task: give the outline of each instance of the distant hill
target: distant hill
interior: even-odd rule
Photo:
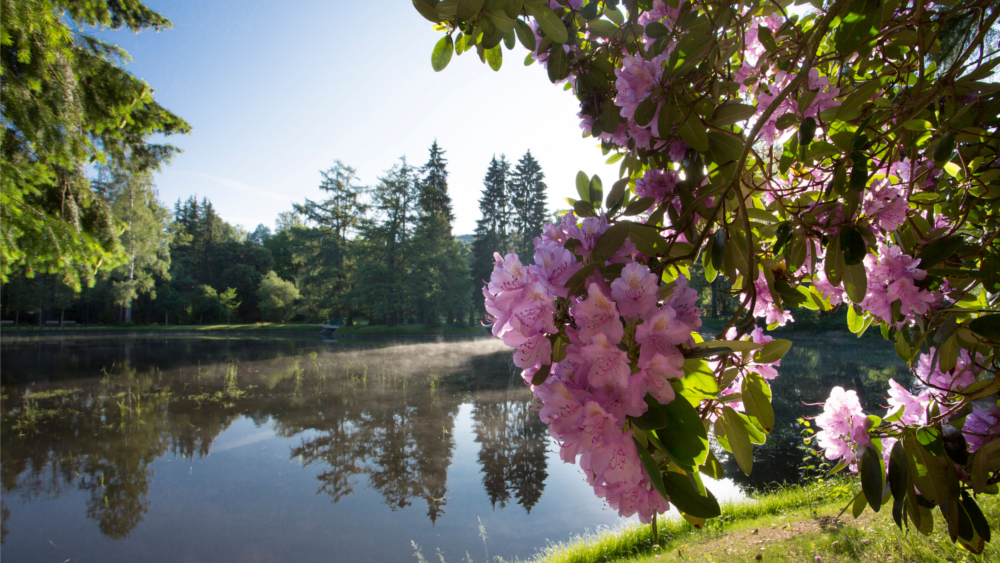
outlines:
[[[475,235],[471,234],[467,234],[465,235],[458,235],[455,237],[456,239],[470,244],[474,242],[475,238]]]

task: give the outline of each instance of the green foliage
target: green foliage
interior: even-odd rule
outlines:
[[[300,298],[300,293],[293,282],[281,279],[273,270],[267,273],[261,281],[257,294],[258,303],[265,319],[274,322],[284,322],[288,317],[296,300]]]
[[[15,270],[23,269],[30,277],[38,273],[59,274],[75,289],[93,283],[98,269],[118,266],[126,257],[118,238],[120,227],[101,198],[95,196],[83,172],[91,162],[131,162],[138,170],[155,170],[175,152],[173,146],[150,144],[146,140],[153,134],[169,135],[189,132],[190,126],[155,102],[149,84],[123,70],[129,55],[119,48],[84,32],[89,28],[100,31],[128,28],[132,31],[169,28],[171,22],[138,2],[119,3],[96,0],[28,1],[4,0],[0,6],[3,16],[0,26],[0,96],[3,100],[3,126],[0,135],[0,260],[0,276],[5,282]]]

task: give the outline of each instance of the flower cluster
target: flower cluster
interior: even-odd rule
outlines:
[[[568,213],[560,225],[548,225],[540,239],[535,239],[535,265],[524,266],[516,255],[497,256],[494,271],[484,293],[489,314],[494,318],[493,333],[515,349],[514,362],[523,369],[523,377],[529,383],[540,368],[552,370],[545,382],[531,388],[540,405],[540,416],[561,446],[560,457],[569,464],[578,460],[595,492],[623,516],[637,514],[644,523],[670,507],[667,502],[653,487],[641,463],[627,420],[647,412],[647,396],[665,406],[676,398],[671,381],[683,375],[684,356],[682,348],[694,344],[692,333],[702,326],[697,292],[687,286],[686,277],[677,278],[670,295],[661,300],[659,277],[645,265],[632,259],[636,248],[628,242],[604,264],[624,264],[620,276],[609,282],[599,271],[586,280],[586,295],[570,296],[565,282],[582,267],[575,256],[589,256],[597,239],[608,227],[605,217],[588,218],[579,223]],[[553,341],[560,339],[565,357],[553,362]],[[565,315],[565,327],[557,327],[553,321],[556,314]],[[564,246],[572,240],[576,255]]]
[[[927,273],[919,268],[920,260],[905,254],[899,246],[890,246],[882,244],[878,249],[878,255],[866,255],[864,262],[868,275],[867,293],[860,305],[863,309],[888,324],[899,327],[926,313],[939,301],[939,297],[933,293],[919,287],[916,282],[924,279]],[[898,320],[894,319],[893,308],[898,301]]]

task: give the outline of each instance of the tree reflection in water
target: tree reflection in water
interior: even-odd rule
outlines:
[[[88,491],[87,513],[107,538],[122,540],[146,517],[153,461],[168,455],[185,459],[209,456],[213,441],[241,416],[272,428],[280,438],[307,434],[288,454],[306,465],[321,465],[319,493],[329,495],[334,504],[353,492],[362,477],[394,512],[422,499],[432,524],[443,514],[447,500],[447,471],[453,452],[455,418],[462,403],[475,403],[477,440],[487,452],[480,455],[489,497],[504,506],[511,494],[528,510],[539,500],[545,476],[545,431],[527,405],[531,395],[518,382],[512,400],[477,402],[480,391],[506,388],[512,380],[508,355],[497,341],[365,347],[329,352],[312,340],[306,350],[281,346],[268,357],[253,353],[255,342],[234,346],[231,342],[207,348],[203,342],[148,340],[103,348],[105,364],[100,369],[93,358],[75,362],[82,351],[73,347],[64,353],[73,357],[60,368],[59,351],[45,354],[5,343],[3,353],[4,395],[0,433],[0,469],[4,498],[13,493],[26,500],[57,497],[71,489]],[[22,373],[35,357],[55,383],[35,382]],[[10,510],[4,502],[2,539],[6,539]],[[164,358],[170,369],[161,369],[156,358]],[[221,345],[233,354],[219,357]],[[187,364],[178,364],[177,357],[188,357]]]
[[[529,408],[530,403],[523,400],[508,400],[502,394],[494,393],[482,393],[473,403],[472,415],[477,443],[481,445],[478,458],[482,469],[484,485],[492,505],[504,508],[512,496],[529,513],[541,497],[547,475],[546,449],[548,444],[547,428],[540,420],[537,413]]]
[[[0,374],[3,384],[0,430],[0,481],[2,488],[0,542],[9,538],[9,525],[19,517],[13,497],[29,501],[58,497],[74,489],[87,492],[86,513],[109,539],[126,539],[150,510],[151,463],[164,457],[190,459],[208,456],[215,440],[236,421],[245,418],[286,438],[298,438],[288,457],[318,468],[318,492],[336,503],[363,487],[375,492],[390,509],[396,512],[416,503],[426,504],[429,521],[437,522],[445,512],[448,499],[447,471],[455,451],[455,421],[462,404],[471,404],[471,429],[477,444],[483,486],[494,509],[515,502],[531,512],[542,496],[547,470],[547,431],[529,407],[530,394],[511,365],[509,352],[497,340],[397,345],[389,343],[331,347],[315,340],[219,340],[183,338],[89,339],[0,344]],[[802,404],[821,401],[834,384],[857,389],[864,402],[881,396],[890,376],[905,383],[909,374],[890,348],[845,334],[854,347],[830,346],[836,334],[813,338],[795,336],[796,346],[782,362],[781,376],[773,382],[778,426],[758,453],[761,470],[747,477],[726,459],[726,474],[748,489],[766,488],[771,482],[797,482],[801,440],[794,420],[819,412]],[[865,403],[875,413],[879,405]]]

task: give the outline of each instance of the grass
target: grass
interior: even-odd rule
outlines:
[[[75,326],[62,329],[55,327],[20,327],[4,326],[1,331],[21,334],[81,333],[120,332],[124,331],[131,332],[252,332],[256,333],[271,332],[283,332],[316,333],[320,332],[320,325],[312,324],[258,323],[253,324],[185,325],[172,325],[168,326],[156,325],[110,326],[93,327],[83,326]]]
[[[915,531],[901,532],[893,523],[888,507],[877,515],[869,509],[857,520],[848,515],[836,518],[841,509],[854,495],[859,486],[851,481],[831,480],[800,487],[787,488],[747,501],[723,505],[723,516],[710,521],[700,530],[680,519],[670,519],[659,524],[659,542],[653,543],[650,525],[636,525],[581,537],[567,543],[550,546],[536,558],[537,563],[590,563],[620,561],[630,563],[658,563],[668,561],[700,561],[733,563],[756,561],[781,562],[871,562],[875,563],[957,561],[979,562],[1000,560],[999,540],[989,545],[982,555],[972,555],[960,546],[951,543],[939,512],[935,511],[934,533],[924,536]],[[978,500],[993,530],[1000,519],[1000,498],[981,495]]]
[[[444,324],[438,327],[432,327],[422,324],[412,324],[410,325],[399,325],[392,327],[381,325],[363,325],[345,326],[337,329],[335,335],[381,335],[385,336],[400,335],[480,335],[485,336],[489,334],[483,327],[475,326],[460,326]]]

